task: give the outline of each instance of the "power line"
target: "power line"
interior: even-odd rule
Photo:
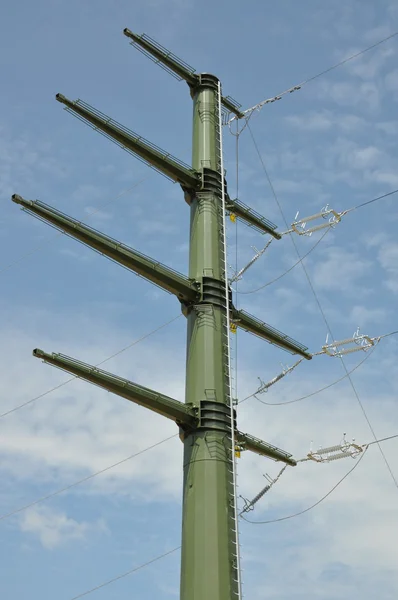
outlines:
[[[277,406],[290,404],[298,402],[304,400],[324,391],[332,387],[346,378],[348,374],[346,374],[341,377],[330,384],[319,389],[304,396],[291,400],[283,402],[274,403],[266,402],[260,399],[256,396],[260,393],[258,390],[239,401],[238,404],[240,404],[253,397],[262,404],[272,406]],[[353,368],[349,372],[350,375],[361,366],[372,354],[376,349],[375,345],[366,356]],[[398,330],[383,335],[378,337],[377,339],[381,339],[387,337],[398,334]]]
[[[374,441],[366,444],[368,446],[372,445],[376,443],[380,443],[384,441],[390,440],[396,438],[398,438],[398,434],[397,434],[390,436],[380,439]]]
[[[381,337],[389,337],[389,336],[398,334],[398,330],[397,330],[395,331],[394,331],[390,333],[384,335]]]
[[[306,258],[309,254],[313,252],[323,239],[330,230],[329,227],[311,248],[297,261],[288,269],[280,275],[263,285],[253,290],[245,291],[240,291],[236,290],[237,295],[238,294],[246,295],[250,294],[255,293],[269,286],[282,278],[290,272]],[[398,193],[398,189],[389,192],[353,207],[344,211],[345,214],[390,196]],[[289,231],[285,233],[291,233]]]
[[[102,469],[53,492],[52,492],[33,501],[28,504],[13,510],[0,516],[0,521],[10,517],[42,502],[58,495],[68,490],[112,469],[166,442],[178,436],[178,434],[174,434],[152,445],[126,457]]]
[[[152,564],[172,554],[181,548],[181,546],[178,546],[146,562],[123,573],[84,592],[77,595],[69,600],[77,600],[85,596],[127,576]]]
[[[287,270],[277,277],[256,289],[248,291],[236,291],[236,293],[244,295],[255,293],[269,286],[282,278],[290,272],[308,256],[320,243],[326,235],[331,229],[326,229],[325,231],[316,243],[311,247],[309,251],[305,254]]]
[[[311,510],[317,506],[327,498],[354,470],[358,465],[363,458],[369,446],[370,446],[376,443],[379,443],[393,439],[398,438],[398,434],[390,436],[376,440],[365,445],[364,450],[357,462],[354,465],[334,487],[330,491],[314,504],[306,509],[297,513],[288,516],[270,520],[266,521],[250,521],[241,515],[244,520],[252,524],[267,524],[287,520],[303,514]]]
[[[271,403],[260,400],[257,396],[258,391],[252,394],[252,395],[245,398],[240,402],[242,402],[252,397],[255,397],[257,401],[265,405],[276,406],[292,404],[307,399],[320,393],[332,387],[346,378],[347,378],[347,373],[341,377],[330,384],[311,393],[293,400],[283,402],[275,403]],[[349,373],[350,374],[360,367],[371,355],[375,351],[375,346],[366,356],[363,360],[358,363]]]
[[[181,318],[182,314],[180,314],[138,339],[128,345],[105,359],[95,365],[97,367],[103,364],[113,358],[124,352],[145,339],[156,333],[173,322],[180,318]],[[37,396],[7,411],[1,414],[0,415],[0,419],[32,403],[41,398],[62,387],[68,383],[78,378],[78,376],[73,376],[73,377]]]
[[[362,50],[352,55],[325,69],[313,76],[296,85],[291,87],[279,94],[270,98],[266,99],[242,112],[245,116],[246,124],[254,112],[262,109],[264,105],[280,100],[284,96],[299,90],[306,84],[324,75],[371,50],[397,36],[398,35],[398,31],[397,31]],[[228,124],[237,119],[236,115],[229,120]]]
[[[22,255],[12,262],[5,266],[0,269],[0,273],[1,273],[7,270],[20,262],[24,259],[32,255],[63,234],[63,231],[58,233],[48,238],[42,243],[37,246],[33,247],[30,251]],[[119,199],[122,196],[126,194],[149,178],[149,175],[139,181],[129,188],[120,192],[117,196],[106,202],[102,204],[94,210],[87,213],[86,212],[86,216],[91,216],[95,214],[105,207]]]
[[[396,190],[391,191],[371,200],[364,202],[354,207],[348,211],[346,212],[349,212],[357,209],[380,200],[397,193],[398,191],[398,189],[394,189]]]
[[[385,455],[383,450],[380,444],[377,440],[376,434],[361,400],[354,384],[348,372],[346,365],[341,356],[340,357],[343,367],[347,374],[352,388],[359,405],[366,421],[378,446],[380,452],[386,465],[392,479],[397,489],[398,489],[398,482]]]
[[[365,455],[367,450],[366,447],[364,451],[358,460],[354,465],[337,483],[332,489],[319,500],[315,503],[309,507],[305,509],[294,514],[279,518],[265,521],[251,521],[247,519],[241,515],[243,519],[249,523],[254,524],[267,524],[284,521],[304,514],[308,512],[320,504],[335,491],[340,484],[356,469]]]
[[[248,129],[263,168],[276,203],[287,228],[288,229],[287,221],[271,180],[263,159],[250,126],[248,123]],[[339,356],[340,360],[348,378],[353,391],[362,412],[375,440],[377,440],[377,437],[357,391],[350,375],[344,361],[343,357]],[[306,267],[303,261],[300,261],[305,275],[317,305],[327,328],[333,340],[335,339],[330,326],[310,278]],[[398,482],[394,475],[387,459],[379,443],[378,445],[379,449],[391,477],[397,489],[398,489]],[[301,258],[297,245],[291,233],[289,233],[298,258]]]

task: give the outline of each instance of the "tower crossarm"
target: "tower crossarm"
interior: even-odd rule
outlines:
[[[262,233],[267,233],[279,240],[282,237],[280,233],[276,231],[277,226],[270,221],[242,202],[240,200],[228,198],[226,204],[227,208],[227,212],[234,215],[244,221],[250,226]]]
[[[198,76],[192,67],[145,34],[136,34],[126,27],[123,31],[125,36],[132,40],[131,45],[139,49],[142,53],[161,66],[179,80],[185,80],[191,86],[196,86],[198,82]]]
[[[287,336],[276,329],[253,316],[243,310],[232,309],[232,314],[233,322],[239,327],[262,338],[275,345],[293,354],[297,354],[302,356],[308,360],[312,359],[312,355],[308,351],[307,347]]]
[[[297,462],[292,457],[292,455],[249,434],[243,433],[238,431],[236,434],[236,439],[239,445],[245,450],[249,450],[255,453],[272,459],[276,461],[280,461],[292,466],[296,466]]]
[[[79,378],[84,380],[135,403],[173,420],[183,428],[189,428],[194,426],[197,421],[194,410],[188,405],[167,396],[123,378],[117,376],[93,366],[64,355],[57,353],[50,354],[36,348],[33,352],[33,356],[41,359],[46,363],[72,374]]]
[[[147,56],[156,63],[157,63],[179,80],[185,80],[191,88],[195,88],[200,82],[201,75],[196,73],[194,69],[171,52],[145,34],[138,35],[127,28],[123,30],[124,35],[132,40],[131,44],[140,50],[143,54]],[[239,118],[243,118],[244,116],[240,109],[241,105],[237,103],[231,98],[222,96],[220,100],[229,113],[233,113]]]
[[[71,101],[61,94],[57,93],[56,99],[65,105],[67,110],[103,134],[121,147],[151,166],[172,180],[179,183],[184,187],[190,189],[196,189],[200,187],[201,183],[200,176],[186,164],[178,159],[150,142],[144,138],[81,100]]]
[[[14,193],[12,200],[23,207],[25,211],[52,225],[56,228],[128,269],[141,276],[176,296],[184,304],[190,305],[198,299],[198,292],[196,284],[185,276],[108,236],[90,227],[39,201],[26,200]]]

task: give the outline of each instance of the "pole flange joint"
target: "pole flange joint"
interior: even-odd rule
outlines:
[[[214,400],[203,400],[200,402],[199,415],[199,421],[197,429],[216,430],[223,431],[230,435],[231,433],[231,418],[230,407],[226,404],[221,403]]]
[[[214,305],[226,311],[225,286],[225,281],[204,275],[201,280],[200,299],[200,303]],[[228,297],[229,303],[229,309],[233,308],[232,301],[232,291],[229,287]]]

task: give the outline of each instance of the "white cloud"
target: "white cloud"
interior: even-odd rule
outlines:
[[[397,92],[398,90],[398,69],[395,69],[387,74],[385,79],[386,89],[390,91]]]
[[[8,131],[0,130],[0,195],[8,198],[14,193],[19,193],[24,196],[28,189],[34,188],[37,180],[42,180],[47,177],[49,173],[57,180],[64,178],[68,170],[54,158],[52,146],[44,142],[39,138],[33,140],[24,135],[14,138],[10,135]]]
[[[93,220],[97,219],[102,221],[107,220],[113,219],[113,215],[110,213],[89,205],[84,208],[85,212],[88,216],[92,216]]]
[[[0,446],[0,452],[3,456],[2,469],[21,482],[32,477],[57,484],[66,483],[85,476],[178,432],[174,424],[144,409],[76,379],[32,405],[4,418]],[[140,480],[143,486],[138,494],[143,495],[154,486],[163,489],[164,496],[179,497],[180,465],[181,442],[176,439],[162,446],[143,455],[140,460],[132,460],[92,482],[98,490],[117,489],[122,493],[133,494],[133,482]],[[14,331],[10,336],[14,340],[9,346],[10,365],[0,367],[3,389],[14,390],[6,396],[10,400],[8,407],[3,403],[2,412],[70,378],[58,370],[51,369],[31,357],[31,351],[37,344],[38,335],[30,337]],[[166,355],[158,366],[154,377],[152,366],[154,352],[158,357],[160,349],[155,342],[144,349],[143,345],[137,346],[138,354],[134,348],[103,366],[105,370],[123,375],[123,370],[130,374],[129,379],[179,398],[183,392],[183,376],[177,363],[178,355]],[[85,358],[93,365],[99,360],[98,349],[106,347],[105,339],[90,344],[88,321],[85,325],[69,322],[69,334],[62,326],[64,341],[40,335],[40,346],[49,351],[69,347],[71,356]],[[18,367],[12,357],[17,346],[24,357],[26,382],[16,391],[12,383]],[[173,455],[173,460],[167,462],[167,469],[157,472],[156,465],[161,464],[165,451]],[[86,343],[67,342],[66,337],[79,339],[78,329],[84,330]],[[124,348],[129,342],[121,337],[117,345]],[[106,337],[115,340],[115,331]],[[169,373],[176,373],[174,382]],[[131,363],[135,368],[131,374]],[[117,365],[112,367],[116,359]]]
[[[337,82],[333,83],[329,81],[322,81],[318,86],[318,95],[321,100],[331,101],[341,106],[351,106],[368,111],[374,111],[378,109],[380,105],[380,88],[373,82],[363,82],[359,84],[352,82]]]
[[[358,149],[357,149],[352,152],[351,159],[351,164],[352,168],[361,169],[368,168],[373,166],[381,161],[383,155],[381,151],[377,148],[373,146],[370,146]]]
[[[320,111],[312,111],[298,115],[290,115],[285,118],[286,123],[302,131],[315,133],[332,132],[336,130],[340,130],[347,134],[360,132],[373,125],[364,119],[354,114],[339,112],[324,109]]]
[[[50,550],[73,541],[77,541],[81,542],[87,539],[89,535],[100,532],[107,532],[105,522],[101,519],[93,523],[83,521],[79,522],[74,519],[67,516],[65,512],[56,511],[45,506],[41,506],[28,509],[21,515],[19,525],[22,532],[32,534],[37,537],[44,548]]]
[[[398,184],[398,174],[394,171],[376,170],[371,173],[371,179],[378,182],[382,183],[386,183],[392,187],[396,187]]]
[[[357,252],[338,247],[329,247],[324,253],[323,259],[314,265],[312,278],[316,289],[329,290],[338,290],[342,294],[348,292],[357,291],[360,284],[360,280],[367,275],[372,265],[371,261],[365,259]]]
[[[349,317],[348,316],[349,321],[354,323],[361,327],[367,325],[371,325],[376,324],[384,320],[389,313],[385,309],[375,308],[368,308],[364,306],[360,305],[354,305],[350,312]]]
[[[330,130],[334,123],[332,112],[326,110],[319,112],[312,112],[305,115],[291,115],[285,118],[285,121],[289,124],[301,130],[320,132]]]
[[[18,486],[34,481],[55,489],[108,465],[177,431],[173,425],[141,408],[82,382],[74,382],[4,419],[1,439],[2,467],[18,481]],[[395,559],[389,548],[395,532],[386,526],[386,518],[395,518],[393,490],[386,491],[387,474],[378,457],[377,448],[373,447],[354,479],[350,480],[303,522],[297,521],[289,534],[294,543],[290,552],[296,566],[291,575],[292,579],[304,572],[308,578],[316,578],[335,561],[342,560],[348,569],[365,568],[376,575],[382,564],[390,565]],[[347,386],[339,386],[309,401],[288,407],[264,407],[252,400],[245,403],[239,411],[239,427],[301,457],[308,451],[310,440],[323,445],[338,443],[344,430],[362,442],[372,439]],[[68,492],[80,494],[88,493],[114,498],[128,496],[141,500],[150,498],[180,502],[182,451],[181,441],[175,439]],[[329,490],[350,465],[305,465],[287,471],[285,476],[249,517],[256,519],[268,518],[269,512],[282,516],[309,506]],[[26,349],[35,345],[36,334],[14,331],[8,352],[0,366],[4,390],[14,390],[11,399],[13,405],[69,377],[29,357]],[[107,369],[116,373],[130,370],[132,379],[179,398],[183,396],[183,377],[171,351],[166,355],[155,339],[119,357],[115,367],[103,365]],[[80,542],[104,531],[104,523],[78,521],[66,510],[55,512],[44,505],[20,514],[20,526],[25,535],[36,535],[45,548],[52,549],[63,543]],[[263,398],[280,402],[314,390],[333,380],[335,363],[330,362],[330,374],[315,369],[309,379],[306,371],[297,370]],[[254,496],[264,484],[263,472],[276,474],[281,465],[245,453],[239,464],[240,493],[248,497]],[[85,324],[86,341],[76,342],[70,353],[94,363],[103,352],[103,339],[110,336],[104,329],[98,337],[94,321],[90,328]],[[62,350],[60,338],[68,348],[81,324],[71,324],[63,314],[64,331],[50,324],[52,334],[45,340],[39,319],[32,315],[30,320],[41,330],[41,345],[46,349]],[[374,427],[380,435],[393,433],[398,425],[388,401],[379,395],[376,413],[371,415]],[[362,532],[368,518],[377,526],[373,549],[364,550]],[[284,571],[285,543],[280,540],[275,557],[267,557],[267,564],[274,564],[276,573]],[[256,382],[251,369],[239,376],[241,394],[252,391]],[[278,304],[291,301],[288,288],[279,291]],[[113,345],[123,347],[127,341],[112,331]],[[259,525],[256,541],[252,540],[249,547],[256,548],[264,532]],[[367,407],[374,397],[370,390],[361,397]],[[15,386],[16,376],[23,368],[24,378]],[[317,551],[313,557],[309,537]],[[17,364],[13,359],[16,352],[20,358]],[[339,546],[344,543],[343,556]],[[289,585],[283,584],[283,594]]]
[[[386,122],[382,122],[376,123],[376,128],[382,131],[386,134],[396,136],[398,133],[398,121],[384,121]]]
[[[382,267],[385,271],[387,275],[386,285],[388,289],[395,293],[398,293],[398,243],[389,241],[381,245],[378,254],[378,259]]]
[[[301,216],[316,213],[324,203],[320,195],[329,194],[332,208],[345,209],[389,190],[396,180],[394,93],[385,91],[388,56],[383,64],[385,45],[316,81],[281,102],[267,107],[252,123],[261,132],[267,164],[290,223],[299,208]],[[305,515],[285,522],[244,528],[243,544],[245,591],[253,600],[276,599],[396,598],[398,587],[396,571],[396,491],[375,445],[357,470],[326,500]],[[47,286],[51,273],[40,268],[40,256],[7,272],[1,292],[7,299],[1,332],[4,349],[0,369],[2,411],[25,401],[70,377],[31,358],[32,346],[63,352],[93,364],[137,338],[163,319],[173,300],[134,277],[122,285],[110,269],[89,268],[85,279],[57,250],[48,249],[55,282]],[[83,382],[73,382],[1,420],[1,470],[7,491],[0,492],[1,510],[5,512],[81,478],[178,431],[173,423]],[[93,581],[76,583],[76,593],[130,567],[121,565],[118,552],[151,558],[163,551],[168,523],[178,541],[180,522],[182,443],[176,438],[61,495],[14,520],[4,521],[6,542],[16,545],[12,526],[25,523],[21,544],[41,536],[48,547],[69,539],[62,566],[102,528],[95,520],[70,509],[79,501],[85,508],[93,501],[111,525],[113,534],[95,555],[85,552],[83,570],[87,575],[94,564]],[[73,78],[85,98],[98,96],[101,78],[87,78],[87,67],[79,58],[87,45],[84,10],[69,54],[54,67],[36,43],[26,52],[27,36],[13,54],[13,97],[21,99],[16,111],[9,104],[12,130],[0,161],[1,183],[24,195],[20,185],[34,183],[39,197],[52,203],[51,197],[69,214],[70,188],[82,191],[82,212],[98,193],[98,178],[106,196],[123,173],[153,172],[115,148],[96,150],[96,141],[79,143],[78,133],[69,136],[68,125],[54,136],[64,164],[78,163],[68,181],[53,177],[53,195],[44,193],[53,150],[36,145],[36,129],[53,118],[37,99],[19,92],[18,83],[32,75],[39,86],[41,68],[51,89],[53,74],[67,82],[73,60]],[[379,203],[349,215],[308,258],[308,271],[317,275],[321,301],[339,338],[351,335],[357,323],[370,335],[395,330],[394,296],[379,281],[397,281],[395,265],[393,213]],[[233,68],[229,70],[211,33],[214,26],[198,11],[198,28],[187,28],[180,6],[175,3],[171,29],[165,26],[163,13],[141,5],[139,21],[153,24],[148,33],[197,67],[223,74],[224,89],[248,106],[263,97],[242,65],[252,64],[252,72],[264,73],[261,9],[244,12],[233,4],[223,13],[226,48],[234,32],[259,31],[231,52]],[[239,408],[239,427],[303,457],[312,439],[317,446],[338,443],[344,430],[364,443],[372,438],[347,380],[318,395],[293,405],[271,407],[249,400]],[[186,127],[175,134],[182,115],[189,124],[189,95],[178,89],[159,71],[136,52],[118,55],[117,45],[96,44],[95,59],[110,79],[104,103],[122,103],[121,114],[138,114],[146,137],[158,140],[160,122],[164,139],[173,139],[175,153],[180,157],[179,140],[188,145]],[[278,15],[286,30],[278,32],[280,47],[291,48],[296,56],[292,73],[313,74],[351,52],[351,45],[362,48],[386,34],[373,24],[389,20],[385,4],[354,1],[321,8],[316,28],[310,10]],[[164,197],[169,184],[154,173],[147,194],[134,194],[133,202],[124,201],[110,225],[112,235],[162,260],[168,260],[159,248],[164,234],[164,251],[188,241],[186,208]],[[240,296],[243,309],[252,304],[256,315],[317,350],[324,341],[324,327],[299,266],[284,279],[254,296]],[[182,318],[178,331],[173,327],[102,367],[180,399],[184,398],[185,329]],[[378,436],[397,433],[397,338],[387,337],[352,378]],[[284,478],[257,504],[253,519],[286,516],[312,505],[328,491],[354,462],[348,460],[328,465],[302,464],[286,471]],[[239,396],[252,392],[260,374],[266,381],[296,359],[245,333],[238,336]],[[262,398],[280,403],[320,389],[344,374],[339,361],[321,356],[305,362]],[[240,138],[240,191],[242,199],[285,229],[256,156],[248,151],[250,140],[247,130]],[[297,259],[287,238],[270,246],[270,253],[247,274],[253,289],[286,271]],[[259,457],[244,455],[239,464],[239,493],[252,498],[264,484],[263,472],[276,473],[281,466]],[[15,205],[0,216],[11,236],[5,238],[4,253],[33,244],[28,219],[21,230],[12,227]],[[63,581],[53,554],[41,551],[46,589],[53,574],[68,598],[76,595],[68,568]],[[113,94],[121,70],[131,67],[146,89],[144,97]],[[239,225],[240,265],[251,259],[250,243],[262,248],[258,234]],[[99,6],[93,28],[105,39],[117,11]],[[131,504],[137,521],[148,518],[132,545],[130,533],[119,537],[118,527],[132,517]],[[6,581],[3,597],[40,594],[39,584],[28,581],[29,569],[24,588],[16,593]],[[170,219],[145,231],[148,205],[159,222],[166,204]],[[5,557],[21,572],[27,557],[5,551]],[[396,473],[397,440],[383,446]],[[234,190],[234,139],[230,137],[229,186]],[[168,596],[167,563],[158,563],[155,568]],[[150,570],[142,573],[143,594],[153,598]],[[168,118],[162,120],[157,105],[160,80]],[[284,52],[275,54],[275,78],[283,71]],[[26,126],[27,147],[11,143]],[[62,19],[66,33],[74,25],[67,10]],[[98,578],[100,556],[106,557],[106,573]],[[300,250],[311,246],[315,238],[297,241]],[[293,113],[289,124],[277,119],[286,111]],[[325,81],[325,93],[319,100],[317,85]],[[369,236],[371,248],[361,245],[361,237]],[[384,228],[392,237],[375,239]],[[41,224],[33,220],[35,231],[46,232]],[[347,357],[347,364],[356,364],[360,356]],[[153,525],[155,517],[164,520],[165,527]],[[203,31],[209,40],[203,56]],[[28,309],[33,303],[42,307],[42,312]],[[293,116],[303,106],[310,112]],[[382,118],[375,113],[382,100]],[[374,291],[363,298],[367,285]],[[238,94],[240,76],[245,84]],[[116,505],[117,519],[111,520]]]
[[[351,74],[364,80],[371,80],[376,78],[380,74],[388,59],[395,56],[395,49],[390,47],[381,47],[378,52],[364,54],[349,62],[345,66],[346,70]],[[348,56],[354,55],[363,48],[351,48],[344,54]]]
[[[91,202],[100,199],[104,198],[104,188],[100,186],[89,183],[84,184],[79,184],[77,188],[73,192],[71,195],[71,198],[76,201],[83,202]]]

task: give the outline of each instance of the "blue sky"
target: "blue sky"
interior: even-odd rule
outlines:
[[[67,375],[31,358],[32,348],[64,353],[94,365],[180,314],[176,299],[20,211],[9,199],[13,192],[48,204],[186,273],[189,214],[180,189],[63,111],[54,97],[57,91],[72,99],[80,98],[189,163],[192,108],[188,90],[130,46],[122,28],[150,35],[198,70],[218,74],[225,92],[247,107],[291,87],[398,29],[398,9],[393,1],[218,2],[181,0],[129,2],[43,0],[36,4],[19,0],[2,7],[0,26],[0,194],[1,201],[0,328],[3,352],[0,368],[2,413],[69,379]],[[61,495],[0,521],[1,597],[22,600],[67,600],[179,545],[182,447],[177,437]],[[397,160],[398,40],[393,40],[254,113],[250,124],[287,220],[318,212],[326,203],[340,212],[398,187]],[[241,524],[244,594],[253,600],[330,600],[342,597],[389,600],[397,597],[397,490],[375,445],[355,471],[325,502],[301,517],[268,525]],[[76,380],[0,420],[0,514],[8,513],[176,433],[173,423]],[[328,233],[305,263],[336,340],[351,336],[357,326],[372,337],[398,329],[396,305],[398,292],[397,195],[348,214],[334,231]],[[287,406],[263,406],[253,398],[241,405],[238,426],[302,458],[313,439],[316,446],[338,444],[343,432],[363,443],[373,438],[349,383],[345,380],[316,396]],[[300,266],[258,293],[248,293],[285,272],[298,259],[290,239],[275,242],[238,285],[238,305],[319,352],[327,329]],[[184,395],[185,324],[184,317],[103,364],[103,368],[182,400]],[[397,337],[385,338],[352,379],[378,438],[398,433],[397,392]],[[350,460],[323,465],[306,463],[289,470],[249,516],[254,520],[269,520],[302,511],[323,496],[353,466]],[[267,381],[296,359],[242,331],[233,342],[233,363],[237,368],[237,396],[243,398],[256,389],[259,377]],[[178,599],[179,552],[92,594],[92,598]],[[239,198],[285,229],[247,129],[240,137]],[[330,384],[344,374],[339,360],[322,356],[302,365],[261,398],[271,403],[292,400]],[[251,498],[264,486],[263,473],[276,474],[280,465],[246,454],[238,462],[239,495]],[[241,224],[229,226],[230,264],[236,266],[235,244],[238,239],[238,267],[243,266],[266,240]],[[224,131],[225,164],[231,197],[236,193],[234,138]],[[398,440],[382,445],[393,471],[398,478]],[[315,236],[295,239],[302,255],[320,238]],[[358,353],[346,358],[347,368],[353,368],[364,356]]]

